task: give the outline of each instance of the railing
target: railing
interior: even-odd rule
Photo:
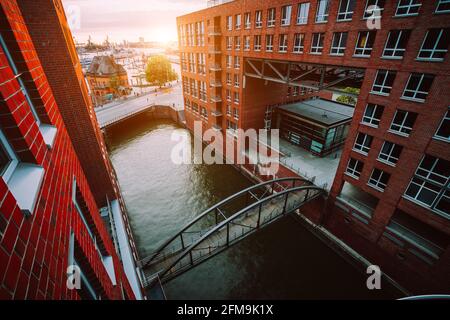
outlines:
[[[115,117],[107,121],[100,123],[100,120],[99,122],[100,128],[104,128],[110,125],[130,117],[145,110],[154,106],[156,105],[153,103],[149,105],[140,106],[139,108],[138,108],[125,113]]]
[[[221,30],[220,26],[210,26],[208,29],[208,34],[211,36],[217,36],[221,35]]]
[[[221,52],[221,47],[218,45],[210,45],[208,48],[209,53],[216,54],[220,54]]]
[[[284,213],[290,212],[292,208],[305,202],[322,193],[324,189],[314,186],[309,180],[295,177],[293,178],[281,178],[263,182],[243,190],[218,203],[201,214],[161,246],[155,253],[140,261],[139,265],[144,269],[147,278],[151,278],[156,274],[160,274],[162,281],[166,281],[168,277],[163,277],[171,265],[178,264],[187,255],[183,252],[190,248],[189,260],[197,261],[200,257],[204,257],[207,251],[209,255],[217,250],[230,245],[251,231],[257,229],[279,217],[279,214],[269,210],[269,206],[275,205],[281,195],[285,195],[284,202],[280,204]],[[210,245],[199,246],[207,237],[210,241]],[[217,237],[212,241],[212,232]],[[225,234],[225,224],[229,225]]]
[[[158,273],[164,283],[167,281],[199,264],[205,260],[224,250],[259,229],[283,216],[287,215],[323,193],[321,188],[313,186],[303,186],[288,189],[261,199],[239,211],[225,220],[217,224],[189,246],[166,266],[162,271]]]
[[[222,69],[221,65],[219,64],[214,64],[209,67],[210,71],[221,71]]]

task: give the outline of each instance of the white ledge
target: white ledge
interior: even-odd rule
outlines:
[[[36,165],[24,163],[19,163],[17,166],[8,182],[8,186],[16,200],[23,213],[28,216],[32,215],[36,204],[37,198],[44,174],[44,169],[41,167]]]
[[[41,124],[39,127],[41,133],[46,144],[48,148],[52,148],[54,144],[57,132],[57,128],[55,126],[46,124]]]

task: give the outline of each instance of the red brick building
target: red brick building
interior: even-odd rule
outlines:
[[[94,115],[72,39],[60,1],[27,1],[5,0],[0,4],[0,95],[0,175],[0,299],[143,299],[143,292],[136,266],[137,255],[126,215],[126,209]],[[76,265],[81,272],[81,290],[72,290],[66,286],[68,267]]]
[[[326,0],[275,1],[235,0],[203,10],[177,18],[187,126],[192,129],[194,121],[202,121],[204,127],[219,130],[225,134],[238,128],[267,128],[272,106],[305,99],[315,95],[323,96],[327,91],[336,93],[347,87],[358,88],[357,103],[348,135],[330,191],[324,218],[320,223],[411,291],[419,293],[447,292],[450,287],[450,119],[450,66],[448,54],[450,31],[450,2],[445,0],[428,1]]]

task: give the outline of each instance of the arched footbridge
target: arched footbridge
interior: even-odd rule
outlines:
[[[295,211],[305,204],[324,194],[325,190],[313,185],[310,181],[300,178],[280,178],[252,186],[237,193],[225,199],[203,212],[162,245],[151,255],[141,260],[139,264],[142,269],[144,286],[150,287],[157,282],[166,282],[191,269],[265,226]]]

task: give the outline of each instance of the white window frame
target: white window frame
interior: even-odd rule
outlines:
[[[234,59],[234,68],[236,69],[240,69],[241,64],[240,63],[240,58],[239,56],[235,56]]]
[[[408,111],[398,109],[395,114],[392,120],[391,124],[389,128],[389,132],[408,137],[411,133],[413,129],[413,127],[409,127],[405,125],[407,119],[412,113]],[[395,119],[400,112],[404,113],[404,116],[401,122],[402,123],[394,123]],[[406,130],[409,132],[404,132],[402,131]],[[395,130],[393,127],[394,125],[396,128]],[[417,121],[417,116],[416,119]]]
[[[261,51],[262,47],[262,36],[260,35],[255,35],[254,38],[254,51],[258,51],[257,52]],[[256,41],[257,38],[260,41]]]
[[[246,29],[250,29],[251,27],[251,14],[252,13],[248,12],[244,14],[244,28]]]
[[[338,8],[337,17],[337,21],[341,22],[346,21],[351,21],[354,13],[354,9],[356,5],[356,1],[352,0],[340,0],[340,3]],[[341,7],[343,3],[343,1],[347,1],[347,5],[346,6],[345,11],[341,12]],[[353,7],[350,12],[349,10],[350,4],[352,4],[353,2]],[[343,14],[343,17],[339,17],[342,16]]]
[[[226,75],[226,84],[231,86],[232,84],[232,78],[231,73],[227,72]]]
[[[249,35],[245,35],[247,36],[244,36],[244,51],[250,51],[251,45],[251,39]]]
[[[234,104],[239,104],[240,102],[240,96],[239,92],[234,92],[233,95],[233,100]]]
[[[450,107],[448,107],[448,109],[444,115],[436,132],[434,136],[434,138],[447,142],[450,142],[450,136],[446,137],[438,135],[439,132],[446,122],[448,127],[449,125],[450,127]]]
[[[328,22],[330,1],[328,0],[318,0],[317,3],[317,8],[315,20],[315,23],[326,23]],[[322,8],[322,5],[324,5],[324,8]],[[320,10],[323,9],[325,10]]]
[[[354,147],[353,145],[353,150],[366,156],[367,156],[371,148],[371,145],[373,141],[373,137],[367,134],[362,132],[358,132],[358,134],[355,140]],[[360,137],[362,137],[362,141],[360,144],[358,141]]]
[[[233,37],[231,36],[227,36],[226,40],[226,44],[227,50],[232,50],[233,46]]]
[[[288,49],[288,35],[286,34],[280,34],[279,37],[279,52],[282,53],[287,53]]]
[[[426,76],[430,76],[429,74],[421,73],[411,73],[409,77],[404,90],[401,98],[405,100],[409,100],[424,103],[429,93],[429,91],[421,91],[419,90]],[[421,74],[420,79],[416,88],[412,89],[408,89],[409,84],[413,76],[419,75],[417,74]],[[414,96],[405,96],[406,92],[414,94],[412,95]],[[432,74],[433,78],[431,81],[430,90],[432,85],[434,81],[434,77]],[[425,97],[423,98],[418,98],[417,95],[425,95]]]
[[[448,52],[447,48],[443,49],[439,49],[437,48],[440,41],[444,32],[447,31],[443,28],[437,29],[440,30],[439,34],[433,48],[429,49],[424,49],[424,46],[426,42],[431,30],[435,30],[433,29],[429,29],[426,34],[424,38],[420,49],[418,55],[416,59],[422,61],[444,61],[444,58],[436,58],[433,56],[437,53],[443,53],[444,55]],[[427,52],[431,53],[429,58],[424,57],[420,57],[420,56],[422,52]]]
[[[324,43],[324,38],[325,34],[323,33],[314,33],[312,34],[311,47],[310,54],[320,55],[323,53]],[[315,40],[315,36],[318,36],[317,40],[316,38]],[[320,45],[321,41],[322,39],[322,45]]]
[[[303,25],[308,23],[308,18],[309,14],[310,4],[309,2],[298,3],[297,15],[296,24],[299,25]]]
[[[267,27],[275,27],[276,21],[276,8],[269,8],[267,12]]]
[[[303,33],[295,33],[294,38],[294,42],[293,53],[295,53],[299,54],[304,52],[304,44],[305,34]],[[296,43],[299,41],[301,43]]]
[[[241,48],[241,37],[239,36],[235,36],[234,40],[235,44],[235,50],[240,50]]]
[[[374,34],[375,38],[376,36],[376,31],[359,31],[358,34],[357,42],[356,42],[354,54],[355,57],[362,57],[366,58],[370,57],[373,50],[373,46],[373,42],[372,47],[368,47],[369,39],[371,34]],[[360,41],[361,36],[365,34],[363,33],[365,33],[367,37],[364,46],[358,47],[358,45]],[[356,52],[358,51],[362,51],[360,53]]]
[[[3,173],[0,172],[0,176],[3,178],[5,183],[8,183],[12,175],[17,167],[19,163],[19,161],[15,152],[4,134],[0,128],[0,145],[1,143],[0,149],[3,145],[3,148],[5,152],[9,158],[9,162],[5,168]]]
[[[386,70],[382,69],[384,70],[378,70],[375,78],[373,84],[371,92],[373,94],[387,96],[389,96],[394,84],[396,76],[396,71]],[[394,73],[394,78],[393,82],[391,86],[386,86],[386,82],[390,73]],[[380,72],[385,72],[384,79],[382,80],[382,84],[377,84],[377,81],[379,74],[380,76]],[[379,88],[381,90],[375,90],[375,87]],[[390,92],[384,92],[387,88]]]
[[[364,164],[363,162],[353,158],[350,158],[348,162],[345,174],[350,176],[354,178],[355,179],[359,180],[361,174],[363,169],[364,169]],[[359,163],[362,163],[362,167],[360,172],[357,171],[357,168]],[[350,167],[352,161],[354,161],[354,166],[352,167]]]
[[[229,15],[231,16],[227,16],[227,29],[228,31],[232,31],[233,27],[233,16]]]
[[[383,145],[380,150],[377,160],[395,167],[399,160],[400,154],[398,158],[392,155],[396,147],[400,147],[401,148],[400,153],[401,154],[403,148],[401,145],[388,141],[384,141]],[[385,147],[386,145],[389,149],[387,153],[384,152]]]
[[[421,8],[422,4],[421,0],[399,0],[398,3],[395,14],[395,17],[402,17],[411,16],[415,16],[419,14],[420,6]],[[408,12],[400,14],[397,12],[401,9],[405,9],[406,7],[407,11]],[[403,4],[402,5],[402,1],[409,1],[409,3]],[[411,13],[411,11],[415,9],[416,8],[418,8],[416,12]],[[419,3],[412,3],[415,1],[419,1]]]
[[[435,13],[450,13],[450,0],[439,0],[438,4],[436,6]],[[441,4],[447,4],[449,5],[449,9],[445,10],[439,10],[439,8]]]
[[[292,5],[286,5],[282,7],[281,24],[281,26],[288,26],[291,24],[292,12]]]
[[[388,35],[383,51],[382,57],[384,58],[393,59],[403,59],[404,55],[406,51],[406,46],[405,44],[405,48],[399,48],[400,42],[400,41],[404,35],[405,36],[407,42],[409,39],[409,35],[410,31],[408,30],[391,30]],[[398,36],[394,47],[390,48],[387,47],[391,37],[394,32],[397,33],[398,31]],[[386,51],[392,51],[392,53],[390,54],[386,54]],[[398,57],[397,53],[401,53],[400,57],[399,55]]]
[[[234,77],[234,87],[238,88],[240,87],[240,83],[239,74],[235,74]]]
[[[233,62],[233,57],[231,55],[227,55],[226,62],[227,69],[228,68],[232,68]]]
[[[235,20],[235,26],[236,30],[240,30],[242,25],[242,18],[241,14],[236,14],[235,18],[236,22]]]
[[[382,115],[384,112],[384,106],[378,105],[379,104],[368,103],[366,106],[361,123],[372,127],[378,128],[380,123],[381,123],[381,116],[378,120],[378,118],[375,118],[378,108],[381,108],[382,110]],[[373,111],[371,115],[367,115],[369,105],[373,105],[374,106]],[[378,124],[374,124],[373,122],[378,122]]]
[[[274,35],[270,34],[267,34],[266,37],[266,50],[264,51],[269,52],[273,52],[273,45]],[[269,41],[270,38],[270,43]]]
[[[330,55],[339,56],[343,56],[345,53],[346,45],[348,37],[348,33],[346,32],[335,32],[334,34],[333,32],[333,37],[330,50]],[[338,35],[339,37],[338,46],[334,46],[335,41],[335,37]]]
[[[375,0],[375,4],[372,5],[377,7],[373,10],[369,10],[369,1],[371,0],[367,0],[366,3],[364,12],[363,16],[363,20],[372,19],[380,19],[383,11],[384,11],[384,7],[381,7],[378,5],[380,0]]]
[[[255,28],[262,28],[263,23],[262,19],[263,11],[261,10],[257,10],[255,13]]]
[[[383,193],[386,188],[390,178],[390,174],[380,169],[376,168],[374,168],[370,177],[368,181],[367,185]],[[382,180],[386,174],[387,175],[388,175],[386,183],[383,183]],[[374,174],[379,171],[379,174],[378,178],[374,178]]]
[[[239,120],[239,110],[238,108],[234,108],[233,111],[233,118],[237,120]]]

